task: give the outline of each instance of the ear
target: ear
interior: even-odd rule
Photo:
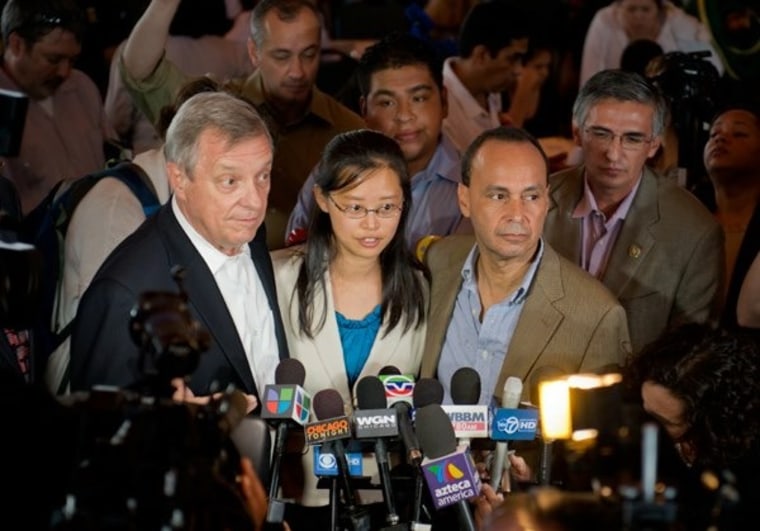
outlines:
[[[470,218],[470,207],[469,200],[470,188],[461,183],[458,184],[457,194],[459,206],[461,212],[464,217]]]
[[[315,184],[313,187],[313,193],[316,203],[320,209],[322,211],[326,213],[328,212],[327,200],[320,186]]]
[[[647,158],[651,158],[655,155],[662,144],[662,136],[657,136],[653,138],[653,139],[648,150]]]
[[[248,37],[247,44],[248,55],[251,62],[254,68],[258,68],[259,64],[258,54],[258,50],[256,45],[252,38]]]
[[[180,201],[185,199],[185,190],[188,179],[184,173],[176,163],[167,161],[166,167],[170,188]]]
[[[486,46],[481,44],[477,44],[473,49],[471,56],[475,63],[480,63],[491,56]]]
[[[582,147],[581,136],[581,132],[579,127],[576,122],[572,122],[572,136],[574,141],[576,145]]]
[[[12,32],[9,36],[8,41],[8,45],[6,48],[6,54],[10,53],[11,57],[17,57],[21,56],[23,52],[27,49],[26,42],[16,32]]]

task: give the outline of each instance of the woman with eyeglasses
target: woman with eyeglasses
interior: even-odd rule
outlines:
[[[429,272],[410,252],[404,236],[411,199],[410,179],[402,152],[395,141],[381,133],[369,130],[358,130],[337,135],[326,147],[318,171],[314,188],[315,206],[311,212],[306,244],[272,252],[278,296],[291,356],[301,361],[306,369],[305,389],[312,394],[324,389],[336,389],[342,397],[347,415],[352,409],[354,385],[364,376],[377,376],[382,367],[395,366],[404,374],[418,374],[426,328]],[[305,506],[327,504],[327,490],[315,491],[313,473],[307,468],[302,502]],[[310,465],[310,452],[303,462]]]
[[[672,330],[651,343],[629,361],[627,374],[632,387],[640,392],[644,410],[658,422],[673,442],[680,457],[690,470],[682,489],[685,493],[696,484],[705,481],[705,472],[710,471],[718,481],[736,490],[740,504],[731,511],[732,518],[743,518],[744,523],[754,521],[747,518],[751,511],[755,517],[760,513],[760,491],[756,484],[760,469],[760,337],[752,334],[712,328],[708,325],[688,324]]]

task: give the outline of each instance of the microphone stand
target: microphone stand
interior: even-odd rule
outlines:
[[[542,439],[540,447],[541,453],[539,462],[538,479],[538,483],[545,486],[550,484],[552,452],[553,440]]]
[[[272,524],[282,524],[284,517],[285,503],[277,497],[279,486],[279,473],[284,452],[285,443],[288,429],[287,421],[282,421],[277,427],[275,439],[274,458],[273,465],[271,471],[271,478],[269,488],[269,502],[266,517],[266,522]]]

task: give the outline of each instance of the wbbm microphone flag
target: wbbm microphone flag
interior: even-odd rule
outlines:
[[[308,421],[311,407],[311,395],[298,385],[267,385],[265,389],[263,405],[261,415],[262,419],[291,419],[300,425]]]
[[[457,451],[436,459],[425,459],[421,464],[429,491],[437,509],[448,506],[473,497],[479,494],[481,489],[481,484],[477,470],[470,454],[466,446],[462,445]]]
[[[510,409],[500,408],[495,411],[493,417],[490,438],[497,441],[530,440],[535,439],[538,425],[538,410],[534,409]]]

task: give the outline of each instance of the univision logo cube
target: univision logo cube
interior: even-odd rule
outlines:
[[[265,388],[264,402],[261,416],[265,419],[291,419],[302,425],[308,420],[310,412],[311,396],[299,386],[295,385],[270,385]]]

